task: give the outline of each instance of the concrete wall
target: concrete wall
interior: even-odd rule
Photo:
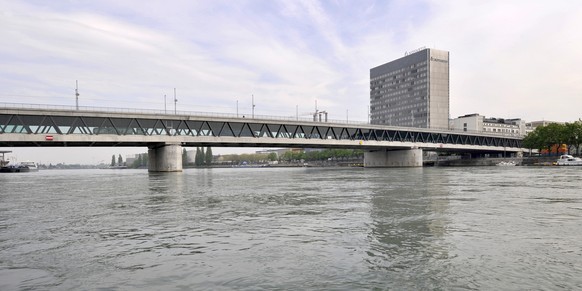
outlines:
[[[148,148],[149,163],[148,172],[181,172],[183,168],[182,165],[182,146],[179,144],[165,144],[157,146]]]
[[[449,52],[434,49],[430,49],[429,66],[429,128],[439,128],[444,129],[448,128],[449,122]]]
[[[502,162],[513,162],[517,165],[522,165],[523,158],[519,157],[507,157],[505,158],[477,158],[467,159],[445,160],[441,160],[434,164],[437,166],[446,167],[456,167],[477,166],[495,166]]]
[[[384,150],[376,151],[364,152],[364,166],[372,168],[375,167],[423,167],[423,154],[421,149],[409,149],[407,150],[402,150],[388,151]]]
[[[477,114],[462,116],[456,118],[451,121],[452,125],[451,129],[461,131],[465,130],[471,132],[483,132],[483,123],[484,117]],[[465,123],[467,126],[465,127]]]

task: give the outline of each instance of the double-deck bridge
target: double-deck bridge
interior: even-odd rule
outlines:
[[[520,136],[495,134],[480,132],[463,132],[448,130],[400,127],[334,122],[320,122],[300,119],[257,116],[253,118],[223,114],[194,113],[178,112],[171,114],[158,111],[142,111],[126,109],[96,108],[85,107],[81,109],[17,104],[0,104],[0,147],[110,147],[121,146],[149,147],[149,171],[178,171],[182,169],[181,152],[182,146],[245,147],[348,148],[365,150],[365,167],[378,167],[422,166],[422,150],[481,154],[514,153],[523,152]]]

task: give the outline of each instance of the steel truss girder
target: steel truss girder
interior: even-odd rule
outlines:
[[[136,135],[153,136],[157,135],[180,136],[187,136],[273,138],[337,140],[350,140],[400,142],[416,142],[427,143],[522,148],[521,139],[516,138],[485,136],[446,132],[425,132],[413,129],[384,129],[323,124],[296,124],[231,121],[183,120],[170,119],[106,117],[38,115],[0,114],[0,134],[7,133],[30,134],[60,134],[69,135],[73,134],[92,135],[106,134],[123,135]]]

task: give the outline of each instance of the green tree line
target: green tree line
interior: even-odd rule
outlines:
[[[143,168],[148,166],[148,160],[149,158],[147,153],[142,153],[144,154],[138,154],[136,159],[135,159],[131,165],[128,165],[128,167],[133,168]]]
[[[231,162],[235,164],[239,164],[243,162],[247,162],[253,164],[259,163],[263,163],[267,161],[277,161],[277,153],[270,153],[268,154],[233,154],[221,155],[221,160],[228,162]]]
[[[286,161],[290,162],[295,161],[322,161],[331,159],[334,160],[345,160],[362,157],[364,153],[362,150],[340,149],[327,149],[322,151],[298,152],[289,151],[278,157],[276,153],[262,154],[238,154],[222,155],[222,160],[237,163],[247,162],[252,163],[261,163],[269,161]],[[213,162],[213,156],[211,147],[197,147],[196,149],[194,166],[199,167],[210,166]],[[132,163],[127,165],[130,168],[142,168],[148,166],[148,153],[138,154],[136,158]],[[111,165],[124,165],[123,161],[121,156],[112,155]],[[182,152],[182,162],[185,167],[188,163],[188,154],[185,148]]]
[[[571,154],[574,149],[579,156],[579,150],[582,143],[582,120],[563,124],[553,123],[543,126],[536,127],[535,130],[526,135],[523,140],[523,146],[531,150],[534,149],[541,151],[545,149],[551,151],[552,146],[566,144],[567,146],[568,154]]]
[[[147,152],[142,154],[138,154],[135,160],[130,164],[124,163],[121,155],[117,156],[113,154],[111,161],[110,166],[125,165],[129,168],[143,168],[148,166],[149,157]],[[212,150],[209,146],[206,150],[203,148],[197,148],[195,156],[195,161],[196,161],[194,165],[199,167],[211,165],[213,157]],[[185,167],[188,163],[188,155],[186,149],[183,149],[182,156],[182,162]]]
[[[363,150],[337,149],[327,149],[322,151],[299,152],[295,151],[288,151],[279,157],[278,157],[276,153],[262,154],[237,154],[221,155],[221,160],[238,164],[245,162],[252,164],[263,163],[269,161],[285,161],[289,162],[298,161],[324,161],[329,159],[336,160],[344,160],[362,157],[363,155]]]
[[[331,159],[334,160],[346,160],[361,157],[365,154],[362,150],[344,149],[328,149],[321,151],[299,152],[286,152],[281,158],[281,160],[288,161],[300,160],[311,161],[322,161]]]

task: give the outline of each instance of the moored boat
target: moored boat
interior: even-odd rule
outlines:
[[[14,165],[9,165],[9,161],[5,160],[4,155],[4,154],[12,152],[10,151],[0,151],[0,173],[8,173],[31,172],[35,172],[39,170],[38,165],[34,162],[29,162],[29,161]]]
[[[19,167],[24,168],[28,168],[29,170],[29,172],[35,172],[39,170],[39,169],[36,163],[35,162],[25,161],[27,162],[22,162]]]
[[[506,162],[508,161],[503,161],[498,163],[495,165],[500,166],[515,166],[517,165],[516,162],[512,161]]]
[[[1,167],[0,170],[1,173],[11,173],[26,172],[30,172],[30,170],[28,167],[9,165],[7,166]]]
[[[570,155],[561,155],[559,159],[555,162],[556,165],[561,166],[582,166],[582,159],[577,157],[574,157]]]

